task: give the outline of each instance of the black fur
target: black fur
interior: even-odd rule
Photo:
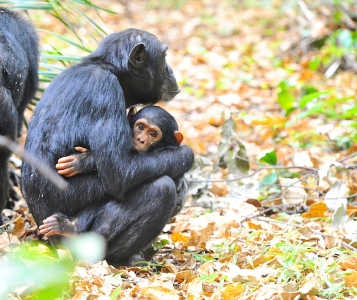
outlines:
[[[38,104],[29,126],[25,149],[32,154],[54,168],[58,158],[73,154],[75,146],[81,145],[91,150],[96,164],[96,172],[78,175],[67,179],[70,187],[64,191],[56,190],[48,179],[39,174],[26,161],[22,167],[22,191],[37,224],[40,225],[45,218],[60,212],[70,217],[81,216],[81,210],[93,205],[92,218],[81,231],[94,231],[103,235],[107,240],[107,261],[116,265],[130,261],[130,257],[145,248],[161,231],[170,217],[176,202],[176,188],[172,178],[180,177],[191,168],[193,160],[193,151],[186,146],[161,153],[132,153],[133,144],[131,129],[126,116],[126,108],[141,103],[155,103],[161,100],[169,101],[179,92],[175,78],[170,67],[165,62],[166,45],[160,42],[154,35],[142,30],[130,29],[107,36],[93,53],[55,78]]]
[[[161,139],[149,147],[148,152],[156,151],[157,152],[171,150],[179,147],[179,145],[174,134],[178,129],[178,125],[174,117],[161,107],[155,106],[146,106],[139,111],[133,116],[128,118],[132,130],[136,121],[143,118],[147,120],[151,125],[155,125],[159,127],[162,133]],[[55,225],[59,228],[65,228],[64,232],[71,233],[77,233],[90,227],[90,224],[93,219],[93,213],[95,217],[97,217],[98,211],[89,206],[82,209],[80,215],[74,218],[69,218],[62,214],[57,218],[58,224]],[[81,174],[95,172],[97,167],[92,153],[89,149],[87,152],[72,155],[77,157],[73,167]],[[188,189],[187,184],[183,177],[173,178],[176,186],[177,196],[176,205],[171,218],[180,212],[186,201]]]
[[[31,23],[16,12],[0,7],[0,134],[8,137],[15,141],[20,136],[23,119],[24,110],[35,94],[38,83],[38,38],[35,29]],[[9,193],[10,189],[8,167],[8,159],[10,155],[10,151],[4,148],[0,148],[0,214],[9,198]],[[0,225],[2,220],[0,215]]]

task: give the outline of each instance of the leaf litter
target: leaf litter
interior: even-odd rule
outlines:
[[[295,111],[289,116],[281,113],[282,109],[291,109],[301,86],[313,81],[321,89],[335,88],[337,94],[347,97],[356,93],[357,83],[355,76],[349,72],[342,72],[326,80],[321,73],[311,71],[307,64],[317,55],[312,51],[296,61],[291,54],[300,41],[299,29],[289,25],[299,23],[290,14],[282,15],[273,9],[237,8],[228,1],[192,1],[171,9],[161,7],[147,8],[142,0],[125,5],[121,2],[103,1],[114,10],[122,12],[119,25],[116,16],[108,16],[104,25],[109,32],[131,27],[142,27],[157,34],[170,45],[169,60],[183,90],[171,103],[161,105],[175,116],[185,137],[184,142],[192,147],[201,161],[187,178],[191,181],[190,198],[184,210],[166,226],[157,241],[163,245],[147,265],[115,268],[104,262],[93,263],[78,261],[70,278],[70,291],[63,298],[70,299],[303,299],[309,300],[328,299],[356,299],[357,289],[356,215],[357,205],[346,200],[357,192],[356,170],[348,168],[345,158],[351,164],[355,163],[356,145],[335,153],[323,145],[349,132],[349,122],[327,121],[321,117],[301,118]],[[5,210],[4,214],[10,222],[0,228],[0,254],[3,260],[8,259],[17,245],[39,239],[36,226],[22,198],[16,205],[14,210]],[[319,18],[312,26],[313,36],[322,37],[328,29]],[[12,290],[11,299],[27,299],[27,284]],[[256,163],[263,157],[272,152],[276,154],[277,162]],[[293,167],[300,173],[299,178],[286,176],[284,167]],[[280,68],[275,66],[271,56],[280,56],[282,60]],[[39,245],[35,250],[46,255],[48,250]],[[61,250],[57,258],[70,256],[67,251]],[[271,46],[277,39],[282,41],[278,49]],[[280,84],[289,77],[293,82]],[[297,140],[308,145],[301,147]],[[224,129],[228,119],[231,125]]]

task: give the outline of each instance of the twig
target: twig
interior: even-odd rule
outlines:
[[[57,187],[62,190],[66,189],[68,187],[68,183],[59,175],[54,171],[29,153],[23,150],[14,142],[8,138],[4,136],[0,135],[0,146],[5,147],[11,151],[19,155],[31,165],[35,168],[46,177]]]
[[[299,5],[301,10],[305,16],[307,20],[311,23],[313,23],[315,18],[314,13],[310,10],[308,8],[306,4],[303,0],[299,0],[301,1],[298,1],[298,5]]]
[[[340,163],[341,163],[347,160],[356,156],[357,156],[357,152],[353,153],[350,155],[346,157],[339,160],[336,161]]]
[[[283,166],[273,165],[275,166],[270,166],[260,167],[257,169],[252,173],[243,177],[226,179],[214,180],[195,180],[187,179],[188,182],[208,182],[206,183],[215,182],[229,182],[236,181],[251,177],[257,173],[263,170],[270,169],[301,169],[313,172],[318,172],[318,170],[314,168],[312,168],[301,166]]]
[[[11,224],[16,222],[20,217],[21,216],[17,216],[15,219],[8,222],[0,226],[0,229],[4,228],[10,225]]]

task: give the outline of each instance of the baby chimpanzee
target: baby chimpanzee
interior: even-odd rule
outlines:
[[[180,145],[183,139],[183,135],[179,132],[177,123],[173,116],[163,109],[157,106],[148,106],[143,108],[138,113],[134,107],[129,110],[128,117],[130,125],[133,130],[135,151],[143,153],[148,152],[169,150]],[[81,147],[75,147],[75,150],[82,153],[60,158],[56,166],[59,174],[67,177],[71,177],[81,173],[96,172],[95,162],[89,149]],[[56,214],[45,219],[39,228],[41,233],[47,236],[56,234],[66,236],[71,236],[79,232],[76,218],[69,218],[61,214]],[[184,178],[174,178],[177,189],[177,204],[173,212],[172,216],[178,214],[183,207],[187,197],[188,188]]]

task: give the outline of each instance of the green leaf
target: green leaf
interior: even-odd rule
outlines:
[[[330,96],[331,90],[327,90],[327,91],[318,92],[310,93],[302,97],[299,103],[299,107],[301,108],[305,108],[307,104],[316,99],[317,100],[324,98],[326,98],[329,94]]]
[[[310,70],[313,71],[315,71],[320,67],[321,63],[321,59],[319,58],[315,58],[311,60],[308,65]]]
[[[123,288],[124,287],[120,286],[119,287],[115,289],[110,298],[110,300],[115,300],[119,299]]]
[[[164,239],[160,240],[156,240],[153,244],[153,246],[152,244],[154,250],[157,251],[161,249],[170,242],[168,241],[170,240]]]
[[[287,82],[283,81],[278,85],[278,103],[280,104],[281,108],[285,110],[286,111],[290,110],[295,107],[294,106],[295,100],[295,96],[291,93],[290,89],[291,87]]]
[[[47,245],[39,242],[28,242],[16,247],[8,258],[0,260],[0,268],[2,271],[0,274],[0,299],[9,299],[6,296],[14,287],[27,286],[27,290],[22,293],[23,298],[30,299],[63,299],[64,294],[68,291],[71,271],[72,272],[75,266],[70,254],[62,247],[60,252],[56,252]],[[57,257],[58,253],[66,254],[59,259]]]
[[[353,44],[353,39],[350,31],[346,29],[344,29],[339,33],[338,37],[339,41],[343,48],[347,49],[347,50],[351,48]]]
[[[276,165],[277,163],[277,156],[275,151],[271,151],[273,152],[266,153],[265,156],[260,159],[260,161],[265,162],[271,165]]]
[[[263,186],[272,185],[276,183],[278,179],[278,175],[275,171],[274,173],[272,173],[264,177],[260,182],[261,185]]]
[[[59,34],[55,33],[54,32],[43,29],[38,29],[38,31],[41,31],[50,34],[67,43],[74,46],[75,47],[84,51],[90,53],[92,50],[81,45],[68,38],[66,38],[63,36]]]

